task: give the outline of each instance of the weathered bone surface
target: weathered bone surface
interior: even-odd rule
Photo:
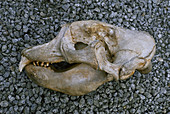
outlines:
[[[97,21],[90,20],[88,21],[79,21],[64,25],[61,29],[57,37],[48,43],[41,45],[29,48],[22,51],[22,57],[19,66],[20,72],[25,67],[27,73],[30,78],[38,84],[44,87],[72,95],[83,95],[87,93],[96,89],[97,87],[106,82],[114,79],[117,80],[123,80],[128,78],[137,70],[143,73],[147,73],[151,71],[152,67],[151,60],[154,55],[156,47],[154,39],[148,33],[140,31],[135,31],[122,28],[101,22]],[[58,67],[60,67],[63,61],[71,64],[68,69],[64,67],[59,70]],[[56,68],[56,64],[58,65]]]

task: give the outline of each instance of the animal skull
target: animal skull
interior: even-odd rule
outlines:
[[[154,55],[156,47],[154,39],[148,33],[130,30],[118,27],[112,25],[97,21],[90,20],[88,21],[79,21],[64,25],[61,29],[57,37],[48,43],[41,45],[36,46],[26,49],[22,51],[22,57],[19,66],[20,73],[24,67],[28,75],[31,79],[40,85],[50,89],[58,91],[72,95],[83,95],[94,90],[99,86],[108,81],[114,80],[122,80],[126,79],[132,75],[137,70],[143,73],[148,73],[152,68],[151,60]]]

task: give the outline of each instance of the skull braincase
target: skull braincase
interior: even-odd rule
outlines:
[[[41,45],[26,49],[22,53],[22,59],[20,63],[20,72],[26,65],[26,70],[30,78],[40,85],[58,91],[73,95],[82,95],[94,90],[99,86],[104,83],[113,79],[117,80],[121,80],[126,79],[132,75],[137,70],[143,73],[148,73],[152,67],[151,60],[155,52],[155,43],[153,38],[146,32],[130,30],[118,27],[102,22],[90,20],[88,21],[79,21],[64,25],[56,38],[54,38],[51,42]],[[60,63],[60,62],[64,61],[70,64],[75,64],[71,67],[68,70],[58,71],[54,68],[54,64]],[[47,68],[43,67],[44,63],[49,64],[51,65]],[[37,64],[33,65],[35,61],[41,62],[41,66]]]
[[[151,65],[150,61],[153,56],[155,49],[155,44],[154,40],[148,33],[135,31],[130,30],[117,27],[104,23],[97,21],[79,21],[71,24],[64,37],[62,40],[61,46],[62,52],[67,61],[71,63],[77,62],[82,63],[86,62],[85,63],[89,64],[106,72],[111,76],[111,75],[116,79],[125,79],[132,75],[134,73],[135,69],[140,70],[146,70]],[[86,52],[86,55],[82,54],[83,49],[80,51],[75,49],[75,45],[77,42],[81,42],[90,46],[93,51],[94,57],[89,59],[88,57],[91,53]]]

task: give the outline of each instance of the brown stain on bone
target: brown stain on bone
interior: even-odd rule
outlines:
[[[113,28],[107,27],[109,26],[104,26],[103,24],[97,23],[92,23],[91,25],[89,24],[83,24],[85,23],[78,25],[74,25],[70,27],[70,30],[73,42],[81,42],[77,40],[83,39],[82,40],[83,43],[83,40],[86,40],[88,44],[89,43],[93,41],[91,40],[95,41],[93,40],[99,40],[100,42],[104,42],[104,37],[108,37],[113,43],[114,41],[116,46],[117,44],[117,40],[115,34],[116,33],[112,33],[111,35],[110,31],[113,31],[114,32]],[[95,39],[92,39],[93,38]]]

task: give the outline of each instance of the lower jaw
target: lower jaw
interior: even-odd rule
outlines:
[[[38,66],[35,66],[31,64],[30,64],[25,67],[25,69],[27,74],[30,79],[37,84],[46,88],[47,88],[64,93],[77,96],[78,95],[83,95],[95,90],[101,85],[106,82],[111,80],[108,80],[106,75],[106,73],[102,71],[96,70],[88,65],[84,64],[77,64],[73,65],[71,69],[61,72],[57,72],[53,70],[46,68]]]

